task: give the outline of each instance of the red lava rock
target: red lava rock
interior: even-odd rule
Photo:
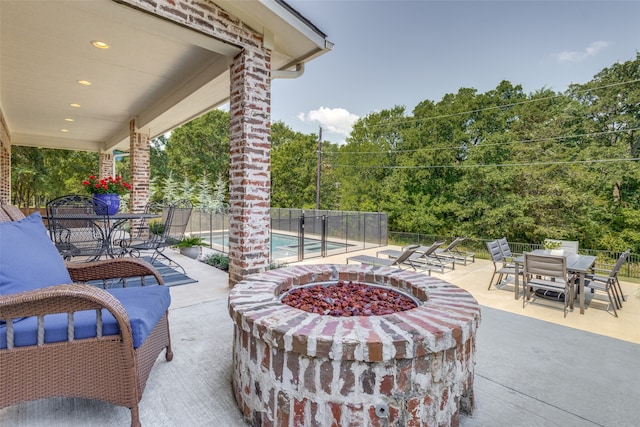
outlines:
[[[339,281],[338,283],[329,285],[322,285],[294,288],[288,291],[287,295],[282,298],[282,302],[292,307],[312,313],[341,317],[356,316],[384,315],[416,308],[416,303],[406,296],[391,289],[381,288],[360,283]]]

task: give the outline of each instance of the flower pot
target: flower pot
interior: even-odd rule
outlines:
[[[193,259],[197,259],[200,253],[201,248],[198,246],[193,246],[191,247],[181,247],[180,249],[180,253]]]
[[[99,200],[103,203],[96,203],[94,206],[94,210],[97,215],[114,215],[118,212],[120,205],[120,198],[119,194],[106,193],[104,194],[94,194],[93,197],[94,200]]]

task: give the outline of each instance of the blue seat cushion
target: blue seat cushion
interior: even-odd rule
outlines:
[[[170,305],[171,299],[168,287],[158,285],[130,288],[119,288],[106,290],[120,301],[129,317],[132,331],[134,348],[138,348],[143,343]],[[37,317],[28,317],[14,323],[14,343],[15,347],[37,345]],[[67,341],[67,313],[60,313],[45,316],[45,343]],[[74,313],[75,339],[91,338],[96,336],[96,320],[95,311],[84,311]],[[119,333],[119,328],[114,317],[107,310],[103,310],[103,335],[113,335]],[[6,325],[0,325],[0,349],[7,348],[6,331]]]
[[[37,212],[19,221],[0,222],[0,295],[6,295],[55,285],[72,283],[71,279],[61,256],[50,239],[44,226],[40,213]]]

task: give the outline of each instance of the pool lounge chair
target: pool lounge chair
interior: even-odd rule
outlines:
[[[393,266],[401,269],[405,266],[409,266],[416,270],[417,270],[416,265],[412,262],[411,257],[419,247],[418,245],[407,246],[396,258],[381,258],[376,256],[364,255],[359,255],[347,258],[347,265],[351,260],[363,264],[377,266]],[[429,273],[430,276],[430,269],[428,269]]]
[[[466,266],[468,262],[475,262],[475,254],[468,252],[464,252],[459,249],[458,246],[462,241],[466,240],[466,237],[456,237],[448,246],[442,249],[436,250],[436,254],[442,257],[449,258],[460,264],[460,263]]]
[[[442,245],[445,241],[437,241],[429,246],[420,246],[416,249],[415,253],[410,256],[409,259],[413,264],[421,267],[434,268],[439,268],[441,273],[445,273],[445,268],[450,268],[453,270],[455,267],[455,261],[440,257],[436,253],[438,247]],[[385,255],[392,259],[397,258],[404,252],[390,249],[377,252],[377,255]],[[406,246],[403,251],[408,248]]]

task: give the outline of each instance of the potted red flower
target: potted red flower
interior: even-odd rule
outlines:
[[[90,194],[93,194],[94,200],[100,200],[101,203],[96,203],[96,213],[100,215],[108,214],[113,215],[118,212],[120,205],[120,196],[129,192],[132,188],[130,184],[126,182],[119,176],[113,177],[109,176],[104,178],[99,178],[95,175],[91,175],[82,183]],[[106,212],[104,212],[105,208],[104,205],[106,205]]]

